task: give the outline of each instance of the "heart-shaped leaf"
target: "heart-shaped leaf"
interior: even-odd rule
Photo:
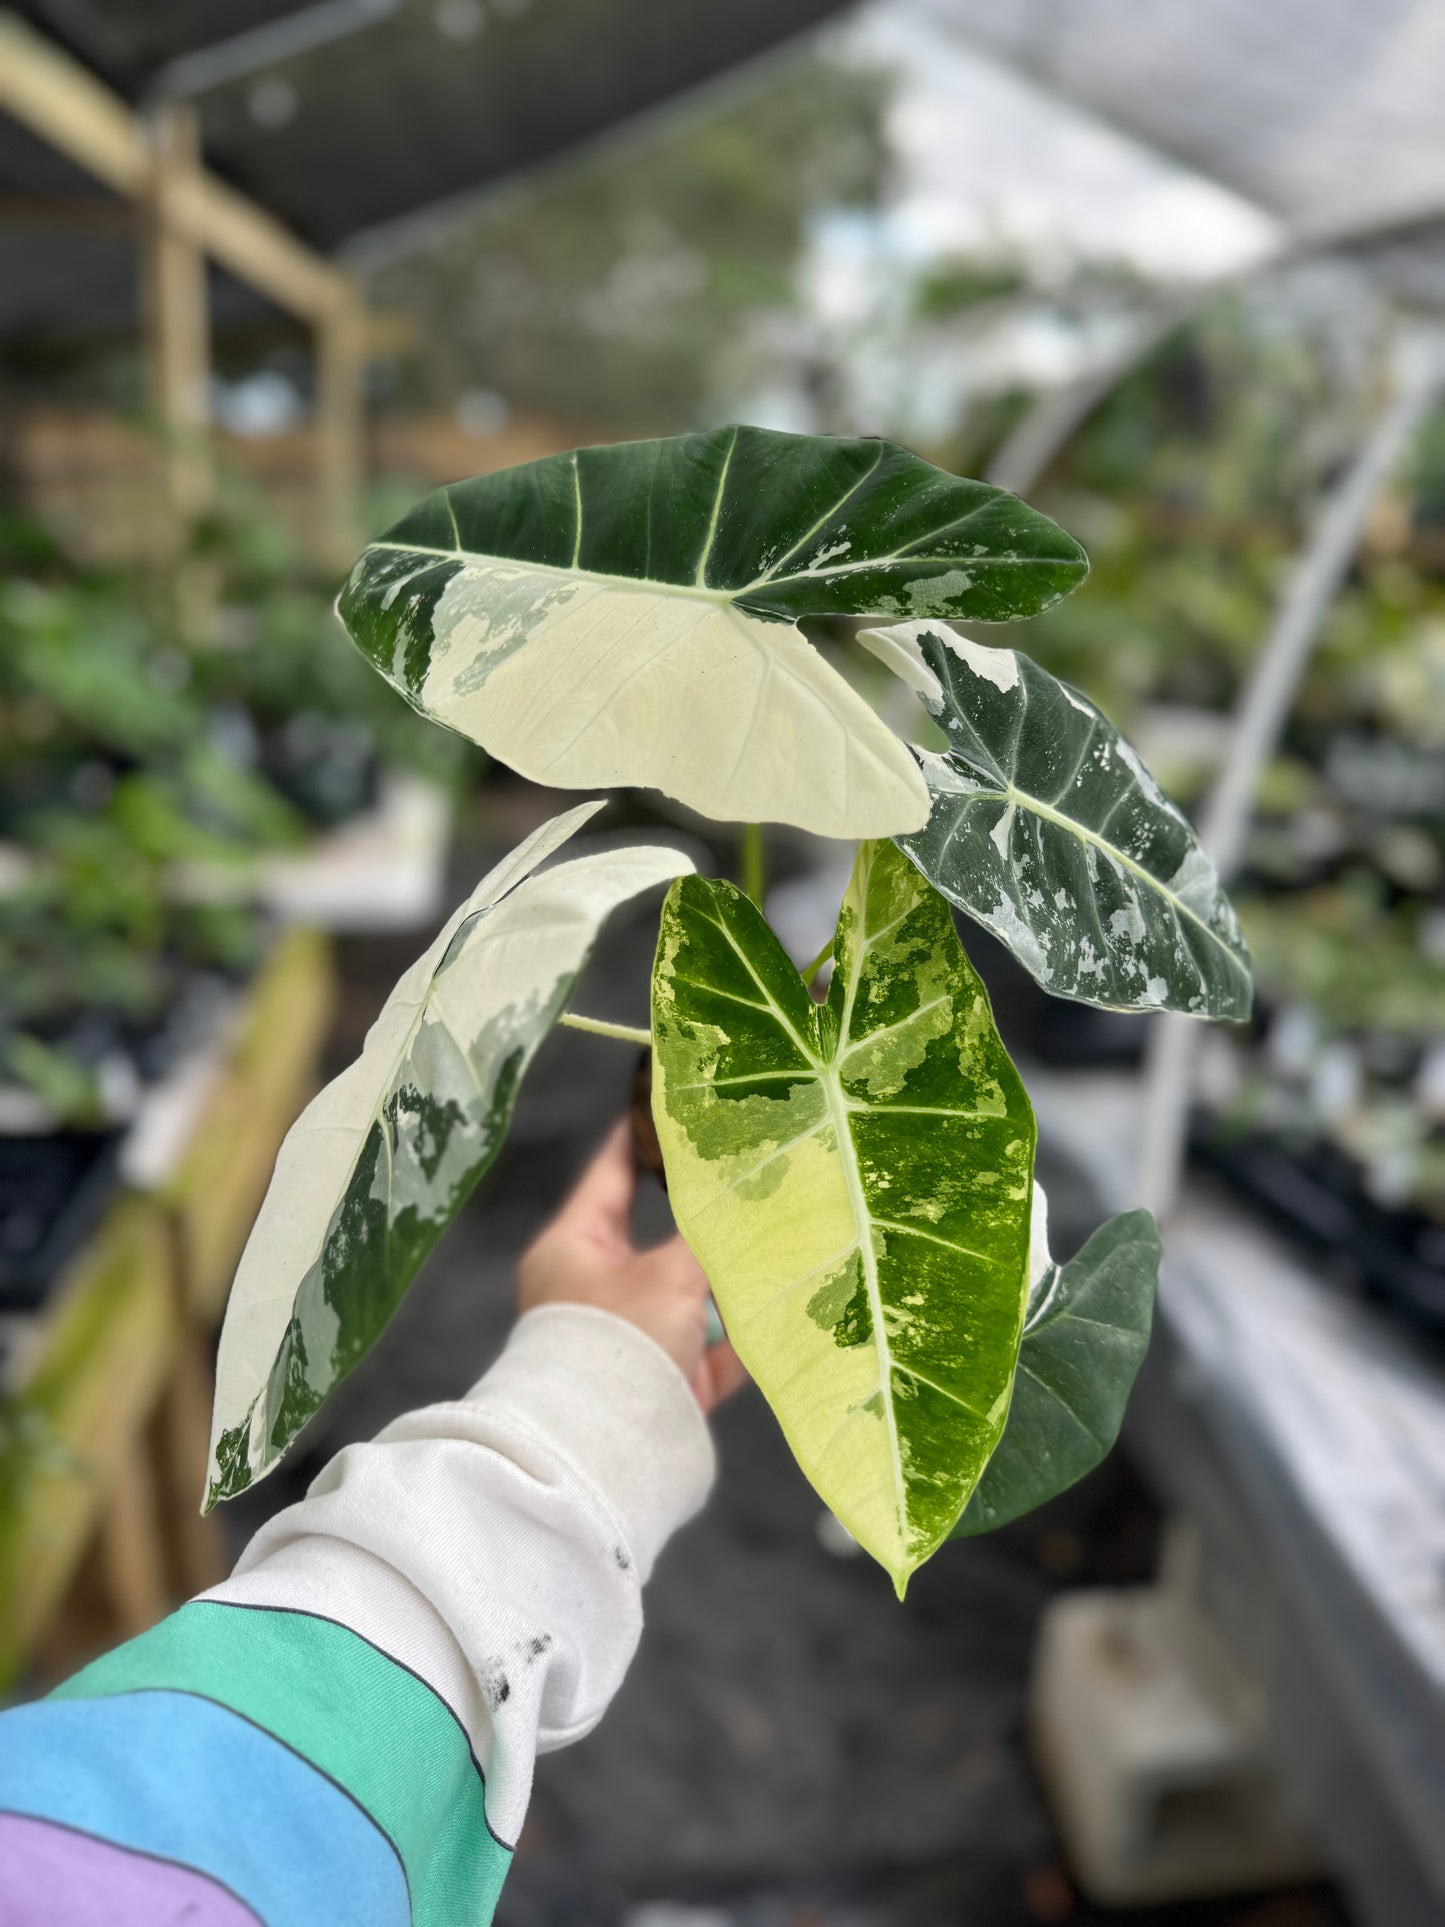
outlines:
[[[690,877],[673,886],[664,907],[653,986],[654,1110],[676,1220],[707,1272],[731,1339],[774,1409],[805,1474],[848,1529],[890,1572],[901,1595],[909,1574],[947,1537],[1002,1433],[1027,1296],[1034,1119],[1020,1080],[999,1040],[982,986],[959,945],[947,905],[890,843],[861,846],[839,919],[828,1002],[820,1007],[756,908],[732,885]]]
[[[1231,906],[1189,823],[1158,787],[1135,752],[1092,703],[1019,652],[980,645],[937,626],[910,622],[860,638],[916,688],[947,734],[945,753],[917,752],[933,801],[928,825],[898,841],[935,887],[996,935],[1049,993],[1112,1010],[1174,1010],[1203,1018],[1244,1019],[1252,1006],[1252,979],[1246,946]]]
[[[1149,1211],[1135,1210],[1115,1216],[1098,1229],[1074,1258],[1061,1266],[1045,1257],[1032,1286],[1007,1422],[1003,1436],[952,1536],[961,1538],[989,1531],[1039,1506],[1079,1480],[1106,1456],[1117,1436],[1130,1390],[1147,1349],[1161,1249],[1157,1227]]]
[[[580,450],[440,489],[362,554],[338,608],[357,645],[413,705],[535,781],[566,787],[630,785],[657,788],[717,820],[780,820],[838,838],[884,835],[924,825],[928,793],[906,748],[794,626],[800,616],[833,612],[1003,620],[1037,613],[1076,585],[1088,566],[1077,543],[1017,498],[983,483],[952,477],[890,442],[809,437],[731,428],[662,440]]]
[[[377,1339],[433,1245],[496,1155],[505,1137],[520,1080],[538,1044],[557,1018],[608,913],[624,900],[693,868],[676,850],[651,846],[602,851],[532,874],[601,804],[591,802],[562,814],[537,830],[488,875],[392,991],[357,1060],[314,1099],[288,1133],[232,1288],[220,1344],[207,1503],[232,1496],[268,1471],[322,1401]]]

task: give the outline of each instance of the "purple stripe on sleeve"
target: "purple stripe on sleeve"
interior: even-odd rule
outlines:
[[[239,1899],[204,1874],[180,1864],[140,1854],[76,1830],[14,1813],[0,1813],[0,1927],[258,1927],[258,1917]]]

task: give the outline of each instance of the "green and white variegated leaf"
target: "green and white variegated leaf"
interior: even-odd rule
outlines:
[[[392,991],[357,1060],[314,1099],[289,1131],[234,1281],[220,1343],[207,1504],[232,1496],[268,1471],[306,1421],[379,1336],[432,1246],[496,1155],[505,1137],[521,1076],[561,1010],[608,914],[623,901],[692,869],[689,858],[662,846],[616,849],[585,855],[534,873],[602,804],[588,803],[558,816],[530,836],[487,876]]]
[[[1011,1403],[1003,1436],[954,1532],[955,1537],[974,1536],[1010,1522],[1062,1492],[1100,1463],[1115,1442],[1132,1385],[1147,1349],[1161,1252],[1158,1230],[1149,1211],[1135,1210],[1115,1216],[1098,1229],[1074,1258],[1059,1266],[1048,1254],[1042,1186],[1035,1182],[1031,1261],[1032,1283]]]
[[[838,838],[886,835],[924,825],[928,794],[908,750],[794,626],[800,617],[831,612],[1002,620],[1035,614],[1074,587],[1088,566],[1076,542],[1015,497],[983,483],[954,478],[890,442],[795,436],[746,427],[576,451],[439,489],[361,555],[338,609],[358,647],[412,704],[535,781],[565,787],[652,786],[717,820],[779,820]]]
[[[805,1474],[850,1532],[892,1574],[897,1590],[950,1532],[1002,1433],[1027,1296],[1034,1120],[1024,1089],[996,1033],[984,989],[959,945],[947,905],[890,842],[861,846],[837,926],[829,999],[819,1006],[756,908],[730,884],[688,878],[673,886],[664,907],[653,985],[654,1111],[676,1220],[707,1273],[732,1342],[771,1404]]]
[[[933,800],[928,824],[898,840],[929,880],[1000,939],[1048,992],[1112,1010],[1174,1010],[1203,1018],[1244,1019],[1252,1006],[1252,979],[1247,949],[1230,903],[1185,817],[1159,788],[1130,745],[1090,701],[1019,652],[980,645],[936,625],[909,623],[861,638],[917,690],[948,736],[944,752],[916,751]]]

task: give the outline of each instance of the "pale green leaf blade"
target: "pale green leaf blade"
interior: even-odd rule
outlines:
[[[908,750],[793,625],[800,616],[833,612],[1005,619],[1037,613],[1078,583],[1087,566],[1078,544],[1013,495],[948,475],[894,444],[733,429],[577,451],[440,489],[362,554],[338,608],[358,647],[412,704],[535,781],[563,787],[653,786],[717,820],[784,821],[834,837],[876,836],[923,826],[928,794]]]
[[[664,908],[653,989],[654,1109],[676,1219],[708,1275],[733,1342],[774,1409],[804,1472],[849,1530],[892,1574],[898,1589],[949,1533],[1001,1434],[1026,1302],[1034,1121],[1023,1087],[997,1036],[982,986],[961,950],[945,903],[890,843],[862,846],[839,920],[829,1003],[819,1007],[755,907],[729,884],[689,878],[674,886]]]
[[[288,1133],[233,1284],[219,1350],[207,1503],[232,1496],[268,1471],[314,1411],[378,1338],[431,1248],[502,1146],[521,1076],[569,995],[606,917],[619,903],[692,869],[689,858],[662,846],[621,849],[580,856],[538,873],[537,866],[602,805],[593,802],[563,814],[532,835],[481,883],[395,988],[366,1039],[361,1056],[313,1100]]]
[[[937,888],[996,935],[1049,993],[1111,1010],[1174,1010],[1202,1018],[1243,1020],[1252,1008],[1252,978],[1247,949],[1230,903],[1185,817],[1163,794],[1132,748],[1092,703],[1019,652],[982,646],[939,627],[910,622],[862,638],[918,690],[949,738],[944,753],[917,751],[933,800],[928,824],[898,841]]]
[[[1137,1209],[1114,1217],[1097,1230],[1076,1256],[1061,1266],[1047,1261],[1031,1292],[1012,1398],[1004,1434],[952,1536],[965,1537],[995,1529],[1061,1493],[1100,1463],[1114,1444],[1133,1382],[1147,1350],[1161,1249],[1158,1230],[1150,1213]]]

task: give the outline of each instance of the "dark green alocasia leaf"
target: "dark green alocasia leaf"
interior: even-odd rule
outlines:
[[[664,909],[653,982],[654,1110],[676,1220],[707,1273],[732,1341],[773,1408],[805,1474],[853,1535],[891,1574],[901,1595],[909,1575],[949,1534],[1002,1432],[1027,1297],[1034,1120],[1024,1089],[996,1033],[984,989],[959,945],[947,905],[889,842],[861,846],[837,927],[829,1000],[820,1007],[754,905],[730,884],[688,877],[672,887]]]
[[[632,896],[692,868],[685,855],[659,846],[601,851],[533,873],[601,804],[590,802],[547,822],[487,876],[395,988],[368,1035],[361,1056],[313,1100],[288,1133],[233,1284],[220,1344],[207,1503],[235,1495],[269,1470],[322,1401],[375,1342],[436,1241],[502,1146],[522,1074],[561,1010],[609,911]]]
[[[1076,542],[1015,497],[983,483],[952,477],[890,442],[797,436],[741,427],[559,455],[438,490],[362,554],[340,598],[339,610],[358,647],[412,704],[533,780],[562,787],[653,786],[717,820],[786,821],[833,837],[879,836],[922,826],[928,795],[909,751],[794,626],[801,616],[831,612],[1003,620],[1038,613],[1078,583],[1088,566]]]
[[[1031,1289],[1011,1403],[1003,1436],[952,1536],[961,1538],[989,1531],[1039,1506],[1080,1479],[1104,1458],[1117,1437],[1130,1389],[1147,1350],[1161,1250],[1158,1230],[1149,1211],[1135,1210],[1114,1217],[1096,1231],[1076,1256],[1061,1266],[1046,1259]]]
[[[1161,791],[1132,748],[1091,702],[1017,651],[982,646],[939,627],[909,622],[862,638],[916,689],[946,732],[945,752],[916,751],[933,800],[928,824],[897,840],[932,883],[999,938],[1049,993],[1110,1009],[1176,1011],[1204,1018],[1244,1019],[1252,1006],[1252,979],[1247,949],[1230,903],[1186,819]]]

